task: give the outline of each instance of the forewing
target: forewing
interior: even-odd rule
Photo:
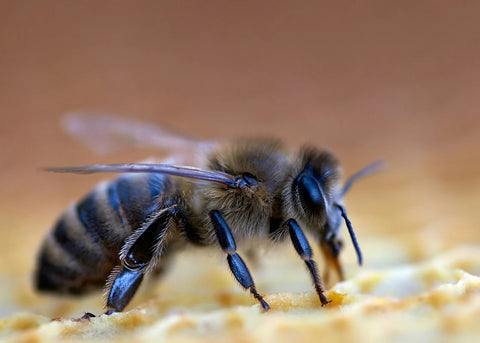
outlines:
[[[200,151],[210,150],[214,146],[215,142],[211,141],[205,141],[194,138],[157,125],[136,120],[124,118],[114,115],[98,112],[75,111],[66,113],[62,123],[64,130],[82,144],[86,146],[96,153],[108,153],[129,147],[154,148],[177,152],[181,154],[194,154]]]
[[[158,173],[182,177],[201,181],[212,182],[223,184],[231,188],[237,188],[237,184],[234,176],[222,172],[202,169],[194,167],[163,164],[131,163],[125,164],[103,164],[79,166],[53,167],[46,168],[47,171],[62,173],[89,174],[96,173]]]

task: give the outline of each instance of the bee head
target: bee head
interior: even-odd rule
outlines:
[[[362,265],[362,256],[352,225],[342,204],[342,199],[345,194],[356,181],[379,170],[383,167],[382,161],[373,162],[350,177],[342,188],[340,184],[341,170],[338,162],[332,154],[307,147],[302,150],[296,169],[290,177],[290,181],[283,192],[284,202],[283,207],[288,216],[302,220],[306,223],[321,236],[321,240],[330,250],[330,255],[336,259],[342,247],[342,240],[339,234],[343,220],[346,225],[356,251],[359,265]]]
[[[331,153],[310,147],[306,147],[302,149],[297,166],[288,187],[290,188],[287,192],[291,201],[290,205],[296,215],[295,217],[300,218],[316,227],[324,227],[327,223],[330,212],[336,212],[330,210],[334,202],[339,189],[339,181],[341,172],[338,162]]]

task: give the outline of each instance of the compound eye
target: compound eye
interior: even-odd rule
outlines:
[[[297,179],[297,187],[300,200],[302,207],[307,214],[315,215],[319,215],[326,210],[326,200],[323,194],[321,187],[314,177],[309,175],[300,175]]]

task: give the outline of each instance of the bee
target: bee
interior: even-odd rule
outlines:
[[[127,120],[97,115],[92,116],[75,114],[68,117],[68,130],[75,136],[106,152],[125,139],[136,145],[176,149],[177,154],[161,163],[108,164],[46,168],[51,171],[82,174],[99,173],[123,173],[112,181],[102,182],[93,190],[63,213],[45,239],[40,249],[34,279],[37,290],[70,294],[80,294],[105,285],[106,305],[111,311],[122,311],[134,296],[145,275],[154,272],[161,273],[174,253],[192,246],[211,246],[222,249],[226,256],[228,266],[239,284],[257,300],[265,312],[271,308],[258,291],[247,265],[237,251],[237,245],[252,242],[254,247],[266,240],[278,242],[289,236],[294,248],[307,267],[322,306],[330,302],[324,294],[325,289],[305,233],[309,234],[319,246],[327,262],[324,278],[328,278],[330,270],[334,270],[341,281],[345,277],[338,257],[342,248],[341,227],[345,223],[356,251],[359,265],[362,265],[362,254],[343,203],[344,196],[355,181],[379,169],[379,162],[373,163],[352,176],[345,184],[341,184],[342,170],[336,157],[328,151],[307,145],[303,146],[297,153],[291,153],[281,141],[273,138],[241,139],[228,142],[205,142],[182,136],[155,126]]]

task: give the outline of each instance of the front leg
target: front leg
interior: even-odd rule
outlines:
[[[259,301],[264,311],[268,311],[270,307],[268,304],[257,291],[254,282],[248,269],[244,262],[236,252],[236,244],[232,234],[227,224],[224,219],[218,211],[211,211],[209,215],[216,233],[220,245],[223,251],[227,253],[227,260],[230,268],[233,274],[242,287],[246,289],[250,289],[251,294]]]
[[[290,236],[293,244],[297,252],[306,264],[312,277],[315,287],[317,293],[323,306],[328,304],[332,301],[328,301],[324,294],[324,287],[320,277],[318,274],[316,263],[313,259],[313,253],[308,241],[300,227],[294,219],[289,219],[286,223],[287,228],[288,226]]]

